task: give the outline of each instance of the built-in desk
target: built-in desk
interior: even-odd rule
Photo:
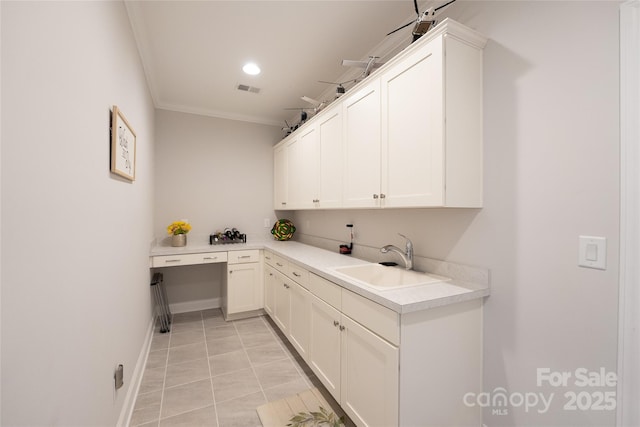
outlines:
[[[150,268],[161,268],[205,264],[223,263],[227,264],[222,276],[221,307],[226,320],[231,320],[263,314],[263,290],[261,250],[253,245],[249,248],[244,244],[230,244],[228,245],[196,245],[181,247],[157,246],[152,249],[150,259]]]

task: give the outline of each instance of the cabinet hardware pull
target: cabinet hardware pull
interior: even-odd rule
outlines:
[[[252,257],[248,255],[244,255],[242,256],[238,256],[239,259],[242,259],[248,258]]]
[[[271,260],[271,257],[267,256],[265,256],[265,259],[270,260]]]
[[[373,199],[378,199],[379,197],[379,195],[377,194],[373,194]]]
[[[301,277],[301,275],[295,272],[292,273],[292,274],[297,277]]]
[[[270,274],[268,275],[273,277],[273,273],[268,273]]]
[[[345,326],[341,325],[340,324],[340,328],[339,326],[340,331],[344,331],[345,330]]]
[[[313,199],[312,203],[313,202],[314,203],[318,203],[321,201],[318,199]]]
[[[165,260],[165,263],[179,262],[182,260],[180,259],[168,259],[170,260]]]
[[[291,288],[290,287],[289,285],[285,284],[284,283],[284,287],[287,289]]]
[[[233,270],[231,270],[230,269],[229,274],[232,274],[233,272]]]
[[[280,267],[283,267],[283,264],[281,264],[277,262],[276,261],[276,265]]]
[[[383,192],[382,194],[381,192],[380,197],[382,199],[386,198],[386,196]]]
[[[203,260],[213,260],[217,259],[217,257],[203,257]]]
[[[285,202],[281,202],[281,205],[285,205],[288,203]]]
[[[339,322],[335,320],[333,322],[334,326],[338,326],[339,324]]]

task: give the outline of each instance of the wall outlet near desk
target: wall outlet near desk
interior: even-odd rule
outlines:
[[[123,379],[124,375],[123,368],[123,364],[119,364],[116,368],[114,375],[115,388],[116,390],[122,387],[123,385]]]

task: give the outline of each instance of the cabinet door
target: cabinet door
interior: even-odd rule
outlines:
[[[237,313],[259,309],[263,307],[263,289],[260,277],[260,263],[248,263],[246,264],[240,264],[228,265],[227,294],[227,309],[229,314]]]
[[[311,295],[305,288],[296,283],[292,282],[289,290],[290,296],[290,316],[289,339],[291,343],[305,361],[308,360],[308,352],[310,332],[310,315]]]
[[[320,299],[312,295],[311,297],[310,320],[310,327],[309,356],[308,364],[323,384],[336,400],[340,403],[340,352],[341,343],[340,322],[341,313]]]
[[[287,186],[288,182],[287,171],[288,166],[287,161],[287,155],[286,144],[283,144],[274,149],[274,209],[279,210],[283,210],[287,209],[288,191]]]
[[[399,362],[399,353],[398,348],[392,345],[348,317],[343,315],[340,323],[344,328],[341,334],[341,406],[357,425],[384,427],[398,425]]]
[[[380,119],[380,82],[377,78],[347,97],[343,102],[345,158],[344,167],[344,182],[343,205],[347,207],[379,207],[380,187]]]
[[[275,290],[276,282],[275,269],[269,265],[265,265],[264,280],[264,308],[267,313],[272,317],[275,304]]]
[[[381,205],[388,207],[444,206],[444,139],[442,38],[438,37],[393,66],[381,76],[382,118],[382,193],[386,195]]]
[[[287,337],[289,335],[290,315],[290,294],[289,290],[291,286],[289,279],[279,273],[276,273],[275,290],[274,294],[275,296],[274,313],[273,320]]]
[[[313,208],[318,199],[317,193],[318,181],[318,133],[315,127],[311,126],[300,130],[300,135],[293,139],[287,144],[288,180],[288,194],[287,207],[290,209],[306,209]]]
[[[334,208],[342,206],[343,177],[343,161],[344,157],[343,148],[343,134],[342,105],[338,105],[322,112],[324,113],[318,124],[319,140],[319,167],[318,200],[317,206],[323,208]]]

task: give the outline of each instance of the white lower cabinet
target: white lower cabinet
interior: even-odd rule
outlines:
[[[275,306],[275,297],[276,275],[276,270],[270,265],[266,264],[264,271],[264,308],[267,313],[271,316],[273,316],[273,310]]]
[[[398,423],[398,384],[399,352],[397,347],[346,315],[339,310],[341,304],[339,296],[343,291],[336,285],[318,276],[312,274],[310,278],[310,287],[320,295],[339,307],[334,307],[317,296],[311,295],[310,320],[310,336],[308,358],[308,363],[313,371],[351,419],[359,426],[392,426]],[[351,294],[349,298],[360,298]]]
[[[309,323],[310,316],[311,294],[302,286],[292,281],[289,290],[290,312],[289,339],[291,343],[305,361],[308,353],[310,334]]]
[[[481,412],[478,406],[465,405],[464,396],[469,393],[480,393],[482,389],[482,343],[481,339],[482,311],[482,300],[478,299],[423,310],[400,314],[312,273],[308,273],[291,263],[280,260],[283,273],[275,272],[274,305],[271,316],[327,389],[357,426],[380,427],[405,426],[438,426],[481,425]]]
[[[236,319],[253,315],[263,308],[263,286],[261,265],[259,261],[259,250],[251,250],[249,251],[238,251],[232,252],[228,255],[227,272],[222,288],[222,309],[225,319]]]
[[[392,426],[398,424],[399,352],[398,348],[378,336],[365,327],[342,314],[341,321],[341,394],[340,403],[342,407],[349,416],[357,425],[370,426]]]
[[[327,389],[332,395],[336,401],[340,402],[340,390],[341,385],[340,376],[340,363],[341,355],[340,351],[341,343],[340,323],[341,315],[339,311],[316,296],[311,295],[310,320],[310,337],[309,346],[308,363],[316,375]]]
[[[280,273],[276,273],[274,296],[274,306],[272,318],[277,325],[285,335],[288,335],[290,324],[290,309],[291,305],[290,300],[290,294],[289,290],[291,287],[290,280]]]

